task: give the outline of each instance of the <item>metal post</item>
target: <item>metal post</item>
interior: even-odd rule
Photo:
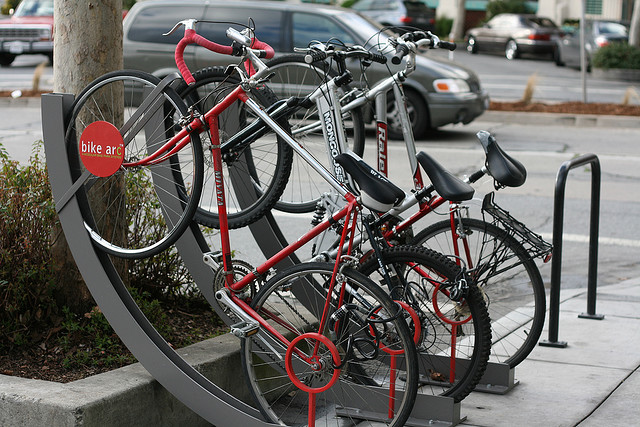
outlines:
[[[583,314],[578,317],[597,319],[603,319],[604,316],[595,314],[597,275],[599,219],[600,184],[601,174],[599,160],[594,154],[586,154],[575,159],[563,163],[558,172],[556,183],[554,202],[553,247],[553,256],[552,260],[549,317],[549,333],[548,340],[540,342],[540,345],[554,347],[563,348],[567,346],[566,342],[558,340],[560,294],[561,280],[562,248],[563,218],[566,181],[569,171],[574,168],[591,163],[592,171],[589,258],[588,285],[588,314]]]

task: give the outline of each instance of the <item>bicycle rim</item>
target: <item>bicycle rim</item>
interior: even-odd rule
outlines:
[[[189,225],[195,211],[202,183],[202,152],[198,135],[193,135],[190,141],[182,150],[156,165],[133,167],[122,167],[113,175],[103,178],[92,175],[82,183],[76,194],[80,203],[85,225],[95,245],[107,253],[125,258],[143,258],[157,254],[169,247]],[[161,80],[146,73],[125,70],[106,74],[88,85],[78,97],[73,106],[66,133],[66,141],[70,163],[74,171],[74,179],[81,179],[85,169],[79,155],[78,138],[88,125],[99,120],[110,122],[121,130],[133,125],[124,135],[125,143],[124,163],[131,162],[146,157],[171,138],[176,130],[174,124],[178,118],[187,112],[184,104],[171,88],[165,88],[158,96],[158,109],[145,111],[139,120],[131,119],[138,111],[143,101]]]
[[[327,337],[339,352],[341,365],[338,380],[326,390],[315,394],[315,417],[317,425],[340,425],[339,421],[352,425],[376,413],[382,425],[402,426],[406,422],[414,403],[417,384],[417,367],[414,347],[406,323],[397,313],[398,308],[381,289],[357,272],[345,268],[341,277],[348,291],[344,301],[348,307],[331,334],[326,328],[322,336]],[[327,297],[327,285],[332,275],[333,264],[309,263],[297,265],[280,273],[265,284],[252,301],[252,307],[291,341],[305,333],[318,332],[319,319]],[[243,362],[250,389],[266,419],[288,425],[307,425],[309,393],[295,386],[285,367],[287,347],[272,338],[262,329],[259,333],[243,341]],[[326,369],[313,371],[299,358],[291,363],[294,374],[306,387],[319,388],[335,374],[335,360],[330,359],[330,364],[323,362]],[[337,296],[342,284],[332,293],[329,315],[337,310]],[[309,350],[314,342],[305,339],[306,344],[298,348]],[[394,412],[389,414],[390,398],[394,405]],[[396,363],[396,370],[390,368],[392,357]],[[370,319],[382,320],[376,324],[365,322]],[[380,334],[371,339],[374,327]],[[359,356],[346,358],[347,353]],[[390,388],[396,392],[395,396],[390,395]],[[362,354],[369,354],[366,360]]]
[[[336,74],[333,70],[320,64],[311,65],[304,62],[304,55],[285,55],[271,61],[267,64],[274,75],[270,78],[269,85],[279,99],[287,99],[293,96],[298,97],[303,97],[309,94],[329,78]],[[295,156],[290,180],[276,208],[285,212],[298,213],[310,212],[314,209],[321,194],[330,190],[329,184],[318,178],[318,174],[303,160]],[[334,169],[329,162],[327,154],[328,150],[320,123],[315,103],[310,109],[302,108],[289,119],[292,135],[295,139],[330,171]],[[364,150],[364,121],[361,108],[358,108],[342,115],[347,137],[348,148],[361,157]],[[343,91],[349,91],[347,86]]]
[[[463,219],[464,239],[469,249],[470,257],[463,256],[467,263],[471,262],[473,267],[469,273],[481,289],[487,302],[492,325],[492,335],[493,339],[491,360],[514,367],[523,361],[533,349],[538,341],[543,328],[546,306],[544,285],[539,270],[522,245],[499,228],[483,221],[475,219]],[[430,226],[416,235],[413,243],[447,254],[454,254],[450,221],[442,221]],[[464,242],[461,238],[458,247],[463,248]]]
[[[381,255],[382,261],[391,274],[392,290],[387,287],[377,259],[371,258],[364,262],[358,270],[388,290],[394,299],[404,301],[414,310],[420,320],[421,331],[417,344],[420,378],[420,393],[453,397],[456,402],[465,398],[480,381],[488,363],[491,343],[490,323],[486,307],[476,286],[470,286],[462,300],[454,302],[450,297],[450,289],[461,276],[461,269],[445,256],[421,247],[409,246],[398,246],[382,250]]]
[[[249,224],[260,218],[278,201],[289,179],[294,151],[270,129],[263,136],[247,138],[237,146],[224,150],[222,154],[224,167],[223,171],[229,228],[238,228]],[[199,112],[204,113],[208,111],[239,85],[237,77],[227,75],[223,68],[207,68],[194,73],[195,84],[191,85],[181,82],[177,90],[189,106],[196,105]],[[203,189],[195,218],[198,223],[210,227],[219,228],[218,206],[211,150],[211,140],[208,133],[201,134],[205,169]],[[219,117],[220,138],[223,144],[256,119],[243,103],[238,101],[223,112]],[[252,98],[265,108],[271,106],[277,100],[268,87],[264,86],[251,91]],[[285,118],[277,121],[285,130],[289,127]]]

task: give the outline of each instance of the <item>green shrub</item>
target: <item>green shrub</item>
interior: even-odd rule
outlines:
[[[609,68],[640,69],[640,48],[624,43],[612,43],[601,48],[594,54],[592,61],[592,66],[596,68],[611,69]]]
[[[0,144],[0,333],[0,337],[18,345],[27,341],[38,324],[49,322],[59,313],[54,297],[56,289],[60,286],[55,280],[50,249],[51,232],[57,220],[45,165],[39,153],[41,148],[41,143],[36,145],[29,166],[23,166],[9,159],[6,151]]]
[[[123,9],[125,10],[129,10],[136,2],[136,0],[123,0]]]
[[[501,13],[532,13],[533,11],[529,9],[529,8],[524,0],[492,0],[487,2],[486,9],[486,18],[487,20]]]
[[[451,31],[453,23],[453,19],[444,16],[437,19],[435,23],[435,32],[441,39],[447,40]]]
[[[358,0],[345,0],[339,4],[341,7],[348,8],[352,7],[354,4],[358,2]]]
[[[58,223],[58,219],[51,193],[46,166],[41,156],[42,142],[34,144],[32,157],[26,166],[10,159],[4,147],[0,143],[0,351],[39,342],[50,330],[55,329],[68,334],[74,331],[72,319],[82,319],[74,322],[86,331],[96,335],[96,340],[105,343],[93,345],[100,351],[106,351],[103,347],[108,344],[113,332],[101,314],[92,320],[83,313],[74,313],[56,302],[56,294],[65,284],[58,282],[51,251],[53,231]],[[155,257],[128,263],[128,284],[132,294],[147,317],[159,327],[162,334],[169,333],[157,299],[172,300],[174,305],[194,304],[201,297],[193,287],[184,285],[193,282],[175,248],[166,251]],[[131,233],[130,238],[144,239],[158,230],[157,217],[146,212],[138,212],[129,221],[136,221],[136,233]],[[148,180],[137,197],[144,197],[147,191],[153,191],[152,182]],[[133,197],[133,193],[129,192],[127,197]]]

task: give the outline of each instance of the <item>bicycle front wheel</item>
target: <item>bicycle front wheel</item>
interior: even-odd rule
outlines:
[[[292,54],[280,56],[266,63],[273,74],[269,81],[269,86],[280,100],[292,97],[306,97],[323,83],[337,74],[334,70],[322,63],[307,64],[304,60],[304,55]],[[295,157],[290,181],[276,206],[280,210],[292,213],[301,213],[313,211],[321,194],[330,190],[330,186],[319,178],[318,174],[303,160]],[[289,118],[292,136],[331,172],[334,166],[327,156],[332,152],[325,141],[316,104],[308,108],[302,108]],[[343,112],[342,117],[347,139],[347,148],[362,157],[364,150],[364,120],[361,108],[355,108],[347,112]],[[350,87],[342,87],[341,94],[349,91]]]
[[[540,337],[544,324],[546,305],[544,285],[538,268],[522,245],[503,230],[482,220],[466,218],[461,221],[456,220],[457,245],[460,251],[460,255],[469,269],[469,274],[484,294],[492,323],[492,333],[493,339],[491,360],[514,367],[523,361],[534,348]],[[441,221],[426,228],[415,236],[413,243],[447,254],[453,254],[455,250],[450,221]]]
[[[124,164],[144,159],[172,138],[176,130],[174,124],[186,111],[186,107],[178,95],[170,87],[154,92],[161,80],[149,74],[130,69],[106,74],[92,82],[80,93],[72,107],[65,136],[69,160],[73,171],[73,179],[80,186],[76,192],[86,227],[95,245],[107,253],[124,258],[141,258],[153,256],[166,249],[178,239],[192,220],[202,187],[203,169],[202,149],[198,135],[192,135],[188,144],[176,153],[158,163],[132,167],[123,166],[110,176],[105,177],[95,176],[86,170],[80,155],[80,135],[90,124],[100,121],[111,123],[119,130],[124,140]]]
[[[222,112],[218,119],[220,138],[222,146],[223,171],[229,228],[239,228],[252,223],[260,218],[278,202],[289,180],[293,159],[293,149],[269,127],[263,125],[254,133],[249,133],[243,138],[237,138],[238,133],[242,131],[256,119],[248,108],[239,101]],[[196,106],[200,113],[205,114],[239,85],[238,77],[228,75],[223,68],[211,67],[200,70],[193,74],[196,81],[193,85],[187,85],[183,80],[176,90],[189,106]],[[201,133],[204,153],[205,176],[202,194],[195,217],[197,222],[208,227],[219,228],[218,205],[211,149],[211,140],[208,133]],[[251,90],[250,95],[258,104],[267,109],[278,100],[268,87],[262,86]],[[282,128],[288,131],[288,121],[284,118],[277,121]],[[233,147],[224,145],[235,136]]]
[[[268,281],[260,290],[251,303],[252,308],[291,343],[296,345],[293,350],[262,327],[259,332],[243,340],[242,359],[250,389],[267,421],[290,425],[306,425],[309,421],[309,392],[314,393],[315,405],[310,417],[319,425],[354,425],[366,419],[378,421],[380,425],[403,426],[409,416],[416,396],[418,374],[415,349],[408,327],[398,306],[376,285],[356,271],[344,269],[339,273],[334,291],[328,295],[328,285],[332,277],[334,265],[329,263],[303,263],[281,272]],[[318,330],[323,313],[329,316],[327,326],[322,330]],[[314,355],[306,360],[306,355]]]
[[[420,332],[416,341],[421,378],[420,392],[452,397],[457,403],[465,398],[480,381],[488,363],[491,343],[490,321],[486,306],[477,287],[470,285],[464,289],[463,275],[460,268],[445,256],[422,247],[408,246],[397,246],[381,250],[381,260],[390,275],[391,287],[389,291],[394,300],[401,300],[414,310],[420,322]],[[377,258],[371,257],[362,264],[359,270],[375,282],[384,286],[386,282]]]

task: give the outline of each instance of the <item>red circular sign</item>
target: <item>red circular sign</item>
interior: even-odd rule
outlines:
[[[95,176],[106,177],[113,175],[122,165],[124,158],[124,141],[118,129],[110,123],[105,121],[96,121],[86,127],[81,136],[78,146],[80,157],[84,166]]]

